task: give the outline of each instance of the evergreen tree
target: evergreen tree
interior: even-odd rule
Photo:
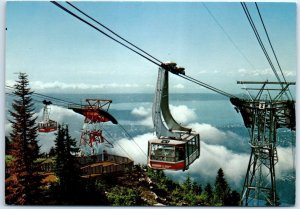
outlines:
[[[213,192],[212,187],[210,183],[208,183],[204,189],[204,193],[206,196],[207,200],[206,200],[210,206],[212,204],[213,196]]]
[[[111,202],[113,206],[134,206],[138,204],[136,203],[140,201],[140,199],[138,193],[138,191],[136,190],[125,187],[120,187],[116,186],[118,187],[113,187],[110,192],[107,193],[107,197],[110,202]]]
[[[67,124],[64,130],[65,132],[65,138],[66,158],[65,172],[66,176],[66,187],[70,196],[76,195],[76,193],[78,190],[78,188],[80,180],[80,169],[75,156],[79,151],[79,148],[77,147],[75,139],[70,137],[68,127]]]
[[[62,199],[70,201],[76,201],[76,196],[79,188],[80,178],[80,171],[75,155],[79,150],[76,146],[76,142],[69,134],[68,126],[64,127],[62,126],[58,126],[58,131],[57,136],[55,140],[56,156],[56,166],[55,172],[59,180],[59,190],[61,194]]]
[[[11,144],[11,142],[7,136],[5,136],[5,153],[7,156],[10,152]]]
[[[50,157],[54,157],[56,154],[55,148],[53,147],[51,147],[49,152],[48,155]]]
[[[11,145],[9,154],[14,158],[9,168],[10,172],[10,176],[6,180],[6,194],[5,199],[7,204],[15,204],[20,205],[37,204],[41,193],[41,189],[42,183],[41,184],[42,177],[39,173],[40,169],[40,164],[36,162],[36,161],[39,156],[39,147],[36,139],[37,135],[36,117],[34,115],[34,105],[31,98],[32,92],[29,87],[29,81],[25,73],[20,73],[14,87],[15,89],[13,93],[16,97],[12,104],[12,110],[9,111],[12,118],[10,121],[12,124],[12,132],[10,133]]]
[[[227,199],[230,194],[230,187],[229,187],[227,182],[224,177],[224,173],[221,167],[218,171],[217,176],[215,182],[215,191],[214,189],[215,203],[218,204],[225,205],[225,199]]]
[[[232,191],[224,201],[225,201],[224,205],[227,206],[239,206],[240,204],[240,195],[237,191],[233,190],[235,191]]]
[[[198,195],[202,193],[202,189],[201,185],[200,185],[195,181],[194,181],[191,186],[191,188],[194,194]]]
[[[188,174],[186,179],[184,183],[182,185],[184,192],[187,193],[191,192],[192,186],[192,181],[190,175]]]
[[[58,126],[58,130],[56,134],[55,145],[56,156],[55,165],[55,172],[57,176],[59,179],[59,184],[65,185],[65,177],[64,172],[66,155],[64,139],[64,132],[63,128],[59,125]]]

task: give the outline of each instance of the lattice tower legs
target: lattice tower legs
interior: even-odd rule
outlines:
[[[270,108],[261,109],[257,108],[253,110],[253,126],[249,130],[251,138],[250,142],[251,148],[251,153],[243,188],[242,197],[242,205],[249,206],[263,206],[267,204],[272,206],[276,206],[276,193],[275,170],[275,165],[278,161],[277,151],[276,146],[276,119],[274,116],[273,111],[277,111]]]

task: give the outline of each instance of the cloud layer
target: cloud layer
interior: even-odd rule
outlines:
[[[192,108],[191,110],[186,106],[171,106],[171,111],[175,119],[183,123],[189,123],[188,126],[200,133],[201,139],[200,158],[193,163],[187,171],[166,171],[167,175],[180,181],[184,180],[188,172],[195,179],[201,179],[205,182],[213,182],[219,168],[223,169],[227,180],[235,187],[240,188],[245,175],[249,159],[250,151],[249,145],[245,145],[245,139],[234,133],[229,131],[223,131],[209,124],[190,123],[198,117]],[[147,158],[148,140],[155,138],[154,133],[146,133],[136,136],[132,139],[125,137],[111,141],[114,145],[114,149],[108,149],[109,152],[123,156],[128,156],[136,162],[134,163],[146,164]],[[75,138],[79,144],[80,132],[83,125],[84,117],[66,108],[55,106],[51,106],[51,119],[55,120],[62,124],[63,123],[68,124],[71,136]],[[294,158],[295,154],[291,147],[286,148],[278,147],[278,153],[279,161],[276,167],[276,178],[283,179],[288,171],[294,170]],[[50,147],[54,146],[54,142],[55,136],[53,132],[48,134],[39,134],[38,139],[41,146],[41,151],[49,152]],[[139,123],[147,120],[151,120],[151,108],[137,107],[130,112],[141,119]],[[11,130],[9,122],[5,124],[6,134]],[[42,115],[42,109],[37,113],[39,122]],[[246,150],[240,151],[244,146]]]
[[[132,83],[121,83],[123,84],[113,82],[100,84],[75,83],[67,83],[59,81],[48,82],[36,81],[30,81],[30,86],[33,90],[37,91],[46,92],[58,92],[60,93],[62,89],[65,92],[74,92],[78,93],[78,91],[82,92],[86,92],[87,90],[90,92],[100,91],[104,89],[107,91],[108,90],[124,90],[128,89],[131,91],[135,91],[136,89],[147,88],[153,88],[152,86],[148,84],[144,85],[143,86],[138,84]],[[6,80],[6,85],[11,86],[15,85],[15,81],[11,80]]]

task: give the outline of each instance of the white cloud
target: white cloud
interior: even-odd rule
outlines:
[[[10,132],[11,134],[12,128],[12,124],[11,123],[7,121],[5,124],[5,136],[9,136]]]
[[[149,108],[146,109],[145,107],[141,106],[140,107],[134,108],[131,112],[133,115],[145,117],[145,116],[149,116],[150,113],[151,115],[151,109]]]
[[[13,87],[16,82],[13,80],[6,80],[5,83],[7,86],[12,87]]]
[[[146,108],[142,106],[135,108],[131,111],[131,115],[132,114],[142,118],[138,123],[140,125],[146,126],[152,128],[153,128],[152,113],[152,109],[150,108]]]
[[[126,83],[121,83],[123,84],[118,83],[98,84],[75,83],[66,83],[58,81],[48,82],[36,81],[32,81],[31,80],[30,85],[33,90],[55,90],[59,89],[64,90],[94,90],[108,88],[138,88],[139,86],[138,84]],[[16,82],[11,80],[6,80],[6,85],[13,86]]]
[[[184,89],[186,87],[182,84],[177,84],[173,86],[175,87],[173,88],[180,89]]]
[[[179,123],[187,124],[187,123],[191,122],[197,118],[197,114],[196,114],[194,109],[188,108],[188,107],[184,105],[175,106],[173,105],[169,105],[171,113],[176,121]],[[149,127],[153,127],[152,114],[152,110],[149,108],[145,108],[141,106],[140,107],[134,108],[131,112],[131,114],[138,116],[142,118],[139,122],[140,125],[144,125]]]
[[[180,123],[184,123],[185,124],[190,122],[196,119],[197,118],[197,114],[196,114],[195,110],[190,108],[185,105],[173,106],[175,105],[170,105],[170,109],[171,113],[176,121]]]
[[[243,74],[247,72],[246,69],[238,69],[238,73],[242,73]]]
[[[150,116],[148,117],[147,117],[141,121],[140,120],[140,125],[142,125],[152,128],[154,127],[152,117]]]
[[[133,138],[133,142],[132,139],[125,138],[121,139],[114,143],[114,147],[115,148],[111,149],[111,152],[116,154],[118,155],[123,154],[121,155],[129,157],[134,160],[135,164],[146,164],[147,162],[147,156],[148,140],[155,138],[155,136],[151,133],[145,133],[147,134],[139,135]]]
[[[266,77],[270,76],[274,76],[274,73],[272,69],[270,68],[262,69],[248,70],[241,68],[243,69],[238,69],[237,71],[239,74],[239,76],[244,76],[242,77],[251,76],[262,76]],[[292,71],[285,71],[284,74],[286,76],[290,76],[288,77],[295,76],[296,76],[296,72]],[[280,72],[276,72],[279,74],[280,74]]]
[[[188,170],[184,171],[176,171],[166,170],[165,173],[173,179],[175,179],[180,182],[184,181],[188,173],[193,178],[201,178],[203,182],[207,183],[209,182],[213,184],[219,168],[222,168],[224,172],[226,180],[232,185],[236,187],[240,187],[246,173],[249,158],[249,154],[237,154],[227,149],[223,146],[217,145],[209,145],[204,142],[200,142],[200,157],[190,166]]]
[[[190,123],[192,124],[188,124],[188,127],[192,128],[192,130],[200,134],[200,136],[201,140],[208,144],[222,145],[228,149],[238,153],[247,152],[248,152],[249,148],[248,143],[249,139],[247,138],[242,137],[230,131],[222,131],[213,126],[209,124],[201,123],[203,124],[195,123]]]
[[[198,74],[206,74],[208,72],[205,70],[200,70],[202,71],[198,71]]]
[[[287,172],[295,169],[295,154],[296,150],[295,147],[293,152],[293,148],[289,147],[277,147],[278,158],[278,162],[276,166],[275,167],[276,177],[280,179],[284,178],[286,176],[284,176]]]

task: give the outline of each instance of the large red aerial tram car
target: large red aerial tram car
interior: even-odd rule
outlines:
[[[181,170],[185,170],[199,157],[200,153],[200,139],[198,134],[193,134],[191,135],[184,135],[182,140],[176,140],[168,138],[155,139],[149,140],[148,145],[148,154],[149,152],[148,166],[154,169],[160,169]]]
[[[192,132],[191,129],[183,127],[175,121],[171,114],[169,109],[168,88],[168,72],[184,74],[184,69],[182,68],[176,67],[176,63],[163,63],[159,70],[156,91],[152,111],[152,116],[157,138],[148,141],[148,167],[155,169],[182,170],[187,170],[192,163],[200,156],[200,137],[198,133]]]

